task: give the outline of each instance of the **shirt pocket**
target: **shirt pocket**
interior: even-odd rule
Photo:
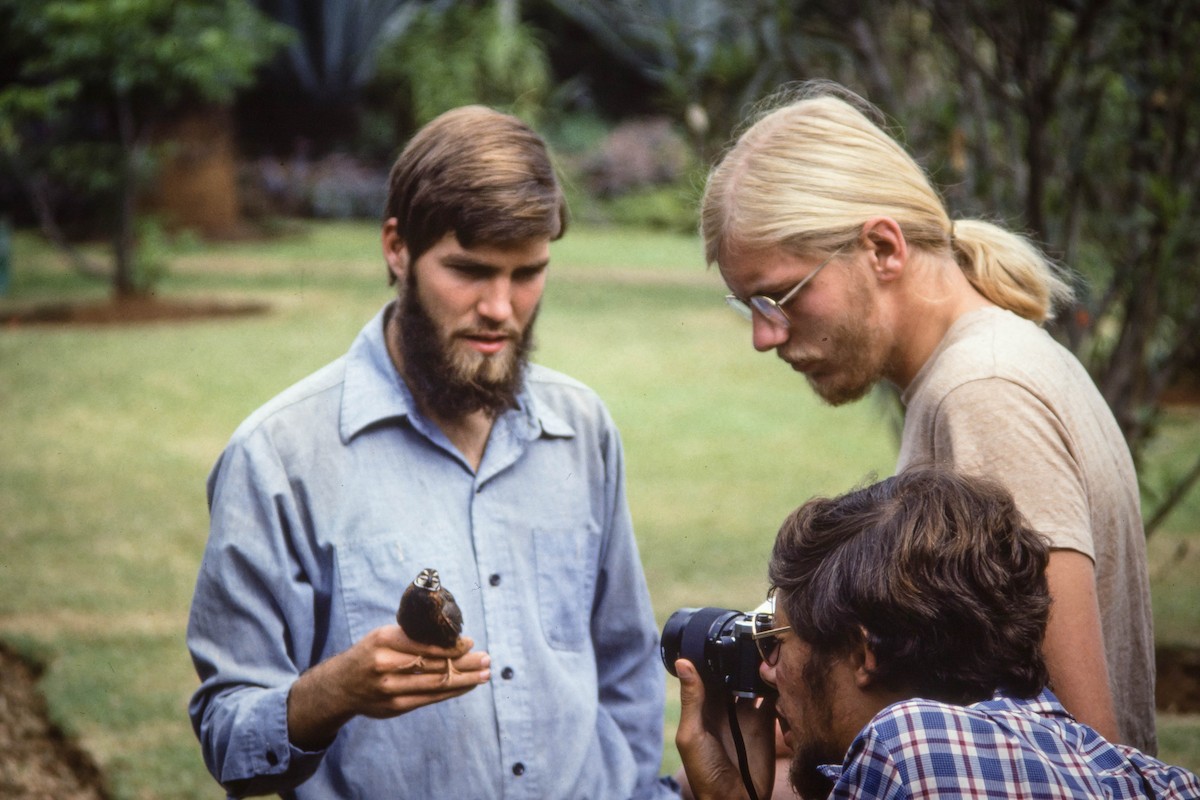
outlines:
[[[539,614],[544,635],[548,643],[555,649],[577,651],[582,649],[588,640],[599,561],[601,537],[598,526],[591,520],[533,528],[533,535]]]
[[[444,585],[452,589],[465,583],[470,572],[464,570],[458,560],[436,545],[436,537],[401,542],[394,536],[344,544],[338,547],[336,556],[342,601],[351,642],[356,642],[370,631],[380,626],[395,623],[401,596],[423,567],[437,569]]]

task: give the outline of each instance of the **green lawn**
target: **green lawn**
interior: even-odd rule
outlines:
[[[233,320],[69,329],[12,326],[0,334],[0,636],[47,662],[44,685],[54,716],[101,762],[116,798],[216,798],[222,795],[202,767],[184,707],[195,683],[183,639],[188,603],[207,530],[204,478],[231,432],[250,411],[292,382],[341,354],[367,319],[390,297],[374,224],[322,224],[274,241],[178,248],[161,291],[172,296],[264,300],[270,314]],[[892,469],[896,444],[881,403],[869,401],[838,410],[822,407],[792,371],[750,348],[748,327],[723,307],[720,280],[703,266],[699,242],[690,237],[580,228],[556,245],[535,359],[590,383],[606,398],[626,441],[630,500],[659,622],[681,605],[753,606],[765,591],[765,559],[778,524],[789,510],[814,493],[837,492]],[[1159,639],[1200,644],[1199,505],[1194,499],[1150,543]],[[61,297],[104,294],[77,279],[37,241],[25,234],[16,236],[12,288],[0,308]],[[1200,768],[1200,719],[1163,717],[1164,756]],[[1200,445],[1200,419],[1173,416],[1156,453],[1168,466]],[[669,745],[664,766],[678,764]]]

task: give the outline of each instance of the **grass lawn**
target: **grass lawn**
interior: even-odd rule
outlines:
[[[43,686],[57,721],[98,758],[116,798],[217,798],[223,795],[205,771],[184,709],[196,682],[183,640],[192,586],[208,529],[203,481],[228,437],[246,414],[294,381],[343,353],[364,322],[390,297],[374,224],[319,224],[279,241],[179,247],[160,292],[174,296],[263,300],[272,310],[261,316],[186,323],[87,328],[13,327],[0,332],[0,635],[48,664]],[[765,591],[765,561],[778,524],[789,510],[812,494],[837,492],[892,469],[896,443],[882,403],[871,400],[837,410],[822,407],[794,373],[750,348],[748,326],[724,308],[719,278],[705,267],[695,238],[581,227],[556,244],[535,359],[586,381],[605,397],[626,441],[630,501],[659,622],[685,604],[751,608]],[[1159,640],[1200,644],[1200,503],[1193,497],[1150,542]],[[104,289],[85,285],[40,243],[24,233],[15,238],[12,286],[0,309],[65,296],[103,296]],[[1156,450],[1155,480],[1200,445],[1200,420],[1182,413],[1173,415]],[[1162,733],[1166,759],[1200,769],[1200,718],[1163,716]],[[668,743],[663,766],[673,770],[678,760]],[[678,713],[673,698],[668,709],[669,729]]]

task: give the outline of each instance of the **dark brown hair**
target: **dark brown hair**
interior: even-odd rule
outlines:
[[[796,634],[808,643],[819,658],[843,653],[863,641],[864,632],[877,660],[874,676],[887,690],[910,691],[916,696],[963,704],[987,699],[999,688],[1030,698],[1046,685],[1048,677],[1041,650],[1051,602],[1045,574],[1049,553],[1045,540],[1028,526],[1006,489],[992,481],[966,477],[944,469],[915,469],[837,498],[815,498],[794,511],[779,530],[770,564],[770,582]]]
[[[397,218],[398,230],[413,261],[451,231],[465,248],[479,244],[508,245],[543,237],[554,240],[562,236],[567,226],[567,205],[544,141],[520,119],[482,106],[466,106],[446,112],[428,123],[409,141],[391,169],[384,219]]]

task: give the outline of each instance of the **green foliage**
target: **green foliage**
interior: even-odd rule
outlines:
[[[135,280],[133,207],[140,182],[153,171],[154,157],[149,144],[154,126],[185,103],[228,104],[238,88],[249,85],[256,67],[287,39],[284,30],[268,22],[245,0],[50,0],[36,3],[0,0],[0,19],[7,20],[6,41],[16,65],[15,80],[0,88],[0,151],[35,198],[34,206],[42,215],[45,229],[58,229],[57,221],[50,219],[57,199],[68,194],[77,207],[94,209],[115,245],[114,287],[119,291],[130,290],[153,273],[144,269]]]
[[[634,191],[612,198],[603,203],[607,218],[614,224],[624,227],[639,227],[680,234],[694,234],[698,229],[697,196],[679,186],[665,186]]]
[[[379,50],[373,93],[383,97],[393,119],[408,117],[409,127],[416,128],[452,107],[478,103],[505,110],[536,125],[550,87],[550,72],[544,46],[532,28],[516,20],[504,19],[500,2],[450,4],[449,9],[423,8],[395,42]]]
[[[137,219],[137,232],[138,246],[134,255],[133,274],[133,285],[136,292],[141,293],[150,292],[164,278],[168,271],[168,237],[157,219],[148,216]]]
[[[23,65],[24,91],[40,91],[50,105],[59,105],[67,95],[62,89],[71,88],[75,97],[93,94],[97,98],[135,97],[146,103],[170,108],[188,99],[220,104],[231,101],[235,89],[248,84],[256,67],[285,39],[281,29],[267,23],[245,0],[54,0],[38,3],[2,0],[12,14],[12,34],[31,46],[33,54]]]
[[[272,0],[259,0],[258,4],[295,33],[286,51],[284,72],[290,73],[290,80],[316,99],[341,98],[357,92],[370,77],[377,44],[404,30],[418,5],[412,0]]]
[[[788,0],[747,0],[737,3],[712,0],[548,0],[561,13],[577,22],[616,60],[626,64],[659,89],[657,99],[664,113],[689,126],[697,153],[705,160],[713,155],[752,104],[780,84],[805,77],[818,64],[825,68],[845,60],[843,51],[826,36],[813,36],[812,31],[838,14],[821,6],[835,4],[805,3],[802,10]]]

